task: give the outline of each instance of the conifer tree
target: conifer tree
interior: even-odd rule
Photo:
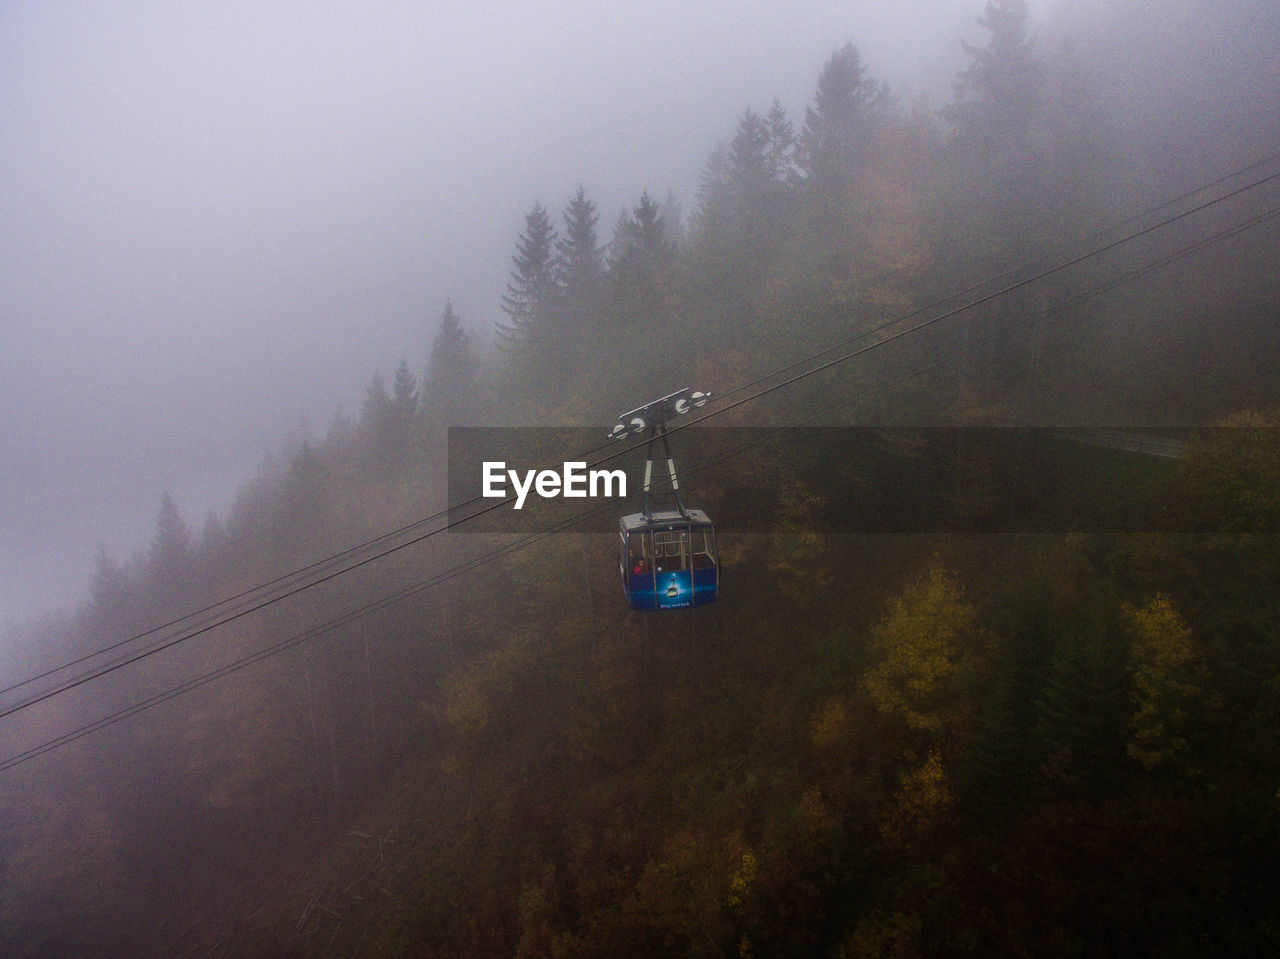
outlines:
[[[220,568],[227,564],[227,553],[232,541],[222,521],[215,511],[209,510],[199,533],[197,555],[200,575],[207,580],[214,580]]]
[[[149,559],[153,569],[158,572],[183,570],[189,558],[192,540],[190,531],[182,517],[172,495],[167,491],[163,494],[156,524],[156,531],[149,548]]]
[[[391,407],[393,415],[398,422],[408,423],[418,413],[419,397],[417,378],[411,371],[406,361],[402,359],[393,380]]]
[[[740,119],[730,146],[718,145],[709,157],[700,177],[695,220],[696,240],[703,254],[722,248],[726,243],[740,239],[750,229],[744,223],[768,221],[772,231],[776,232],[787,212],[778,201],[795,176],[794,150],[795,138],[792,126],[781,103],[775,99],[767,115],[762,118],[749,107]],[[709,263],[702,267],[714,269]]]
[[[1050,207],[1057,190],[1050,182],[1045,154],[1032,130],[1039,116],[1045,71],[1037,58],[1025,0],[989,0],[978,23],[989,34],[986,45],[961,44],[971,61],[956,79],[957,100],[940,112],[951,127],[949,169],[954,179],[946,193],[950,207],[943,213],[944,229],[953,233],[944,243],[956,259],[955,272],[965,274],[1001,268],[1057,235]],[[980,345],[965,347],[961,367],[962,403],[983,402],[980,390],[1005,391],[1029,368],[1028,344],[1014,332],[1018,317],[1001,311],[999,305],[984,320]],[[962,321],[966,330],[976,321],[970,316]],[[966,343],[975,338],[966,331]]]
[[[964,754],[963,804],[977,821],[992,825],[1006,822],[1012,818],[1025,798],[1029,777],[1028,752],[1024,724],[1006,698],[998,698],[976,717]]]
[[[397,445],[397,430],[395,406],[381,373],[375,373],[367,390],[362,409],[360,431],[368,460],[381,471],[390,467],[394,449]]]
[[[385,436],[383,443],[387,461],[399,467],[404,466],[419,448],[419,391],[417,377],[409,368],[406,360],[402,359],[393,379]]]
[[[539,363],[539,352],[545,348],[557,303],[556,246],[556,232],[546,208],[536,202],[526,217],[525,230],[518,236],[513,257],[514,268],[501,301],[502,308],[509,318],[507,323],[498,322],[498,341],[519,373],[526,375],[535,371]]]
[[[797,142],[798,159],[803,174],[822,188],[829,188],[838,181],[848,178],[867,156],[876,118],[888,111],[889,95],[887,86],[869,76],[854,44],[847,44],[830,58],[820,75],[813,107],[806,110],[805,121]]]
[[[361,415],[361,430],[375,435],[382,432],[391,416],[392,402],[381,373],[375,373],[366,392]]]
[[[108,552],[105,545],[100,543],[95,558],[95,568],[91,582],[91,595],[95,608],[109,609],[124,592],[124,575],[119,563]]]
[[[727,171],[730,188],[736,200],[741,203],[761,194],[772,178],[770,150],[771,146],[769,130],[764,121],[749,107],[740,120],[728,154]]]
[[[1062,790],[1068,795],[1078,792],[1100,794],[1119,786],[1127,738],[1127,671],[1123,645],[1096,624],[1078,623],[1064,639],[1063,648],[1058,651],[1035,705],[1036,719],[1034,738],[1048,753],[1043,765],[1052,787]]]
[[[886,85],[870,77],[855,47],[851,43],[834,53],[820,74],[813,104],[808,110],[794,149],[803,216],[793,233],[799,239],[793,252],[800,265],[798,287],[807,287],[817,298],[814,305],[828,306],[847,323],[848,311],[862,300],[871,265],[866,261],[874,240],[875,220],[872,211],[881,186],[874,179],[881,141],[888,126],[890,99]]]
[[[668,189],[664,198],[658,205],[658,212],[663,221],[665,237],[671,248],[673,259],[678,258],[679,253],[686,248],[688,239],[686,228],[683,204],[673,190]]]
[[[962,44],[971,61],[956,79],[957,100],[940,112],[952,127],[951,145],[956,165],[966,179],[958,187],[976,204],[973,213],[983,232],[993,237],[998,246],[1023,246],[1032,238],[1026,234],[1040,216],[1036,199],[1049,187],[1043,152],[1032,132],[1041,110],[1046,70],[1036,55],[1025,0],[988,0],[984,14],[977,22],[990,34],[985,47]]]
[[[476,361],[467,332],[463,327],[450,301],[446,301],[438,331],[434,339],[428,361],[423,389],[423,408],[428,421],[429,429],[438,430],[462,423],[479,412],[479,378]]]
[[[91,581],[91,610],[96,622],[109,630],[123,632],[128,628],[131,598],[131,583],[126,569],[108,553],[105,544],[100,544],[95,557],[95,566]]]
[[[557,347],[555,360],[561,369],[572,368],[581,362],[598,329],[604,294],[604,257],[597,233],[598,216],[594,202],[587,197],[584,189],[580,186],[563,211],[564,235],[556,241],[557,277],[560,301],[556,316],[555,331]]]
[[[625,212],[618,222],[613,240],[610,245],[610,269],[616,280],[626,284],[637,280],[658,285],[675,261],[675,248],[666,237],[666,224],[658,206],[645,191],[628,216]]]
[[[727,191],[731,208],[729,213],[732,255],[736,262],[731,272],[741,287],[744,301],[736,312],[753,309],[763,287],[765,277],[775,257],[776,241],[784,232],[788,215],[785,201],[793,137],[782,106],[775,100],[769,114],[764,119],[749,108],[741,118],[726,161]]]
[[[604,260],[597,233],[598,216],[595,203],[587,197],[584,188],[580,187],[566,205],[563,214],[564,236],[556,240],[555,247],[557,255],[557,278],[561,293],[570,311],[576,313],[590,305],[599,294],[604,271]]]
[[[676,256],[675,246],[667,239],[665,221],[658,206],[645,191],[631,213],[620,216],[609,250],[609,269],[613,313],[618,323],[625,328],[635,324],[653,322],[662,310]]]
[[[305,439],[290,463],[281,485],[275,534],[279,541],[294,547],[304,546],[314,548],[325,540],[329,500],[329,471],[310,441]],[[379,449],[379,459],[384,465],[408,447],[407,440],[398,442],[393,438],[390,420],[386,426],[385,447]]]
[[[192,576],[192,535],[171,494],[166,491],[163,495],[156,523],[156,532],[149,546],[148,559],[150,570],[155,587],[154,600],[160,604],[162,612],[168,612],[188,603]]]
[[[990,34],[986,46],[978,47],[961,42],[971,61],[956,82],[957,101],[942,112],[952,124],[957,136],[967,140],[986,141],[1025,137],[1036,115],[1044,83],[1044,69],[1034,53],[1034,39],[1029,29],[1027,0],[988,0],[979,25]]]
[[[795,176],[794,154],[795,142],[794,128],[780,101],[775,99],[763,121],[768,137],[768,145],[766,154],[770,179],[776,183],[789,183]]]
[[[730,207],[728,151],[723,144],[718,144],[709,157],[700,175],[695,216],[696,241],[700,245],[714,244],[722,238],[727,226]]]
[[[222,521],[215,511],[210,510],[206,515],[205,521],[202,527],[199,541],[201,550],[210,553],[216,553],[226,547],[229,542],[229,537]]]

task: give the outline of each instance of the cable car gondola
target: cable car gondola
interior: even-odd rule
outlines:
[[[619,565],[624,593],[631,608],[639,610],[663,610],[701,606],[715,600],[718,592],[718,565],[714,524],[702,509],[686,508],[681,499],[674,461],[671,456],[666,433],[666,421],[705,404],[710,395],[685,388],[623,415],[610,435],[617,440],[648,431],[648,439],[641,511],[620,517],[619,524],[620,546]],[[659,437],[662,441],[676,509],[656,511],[651,508],[650,499],[654,446]]]

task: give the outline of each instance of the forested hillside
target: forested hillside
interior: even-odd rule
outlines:
[[[1280,951],[1280,345],[1280,172],[1274,128],[1238,127],[1192,164],[1133,137],[1107,96],[1102,50],[1039,37],[1021,0],[991,0],[947,105],[904,100],[845,44],[820,69],[810,105],[795,117],[778,101],[746,108],[707,164],[697,196],[683,199],[638,187],[635,203],[611,224],[586,190],[533,205],[512,242],[512,273],[490,338],[445,300],[431,309],[432,351],[374,375],[362,410],[266,462],[228,513],[193,529],[166,493],[147,555],[121,560],[101,550],[87,606],[32,636],[33,664],[0,699],[0,950],[4,955],[345,956],[1262,956]],[[715,393],[706,425],[679,434],[677,456],[698,462],[698,433],[719,426],[1062,426],[1190,427],[1186,457],[1160,463],[1148,492],[1157,530],[982,533],[827,529],[815,516],[858,514],[840,477],[790,476],[767,444],[745,450],[732,465],[759,496],[764,520],[749,530],[720,526],[721,598],[709,607],[650,615],[628,611],[618,589],[614,535],[579,531],[529,537],[444,530],[450,425],[591,426],[685,384]],[[937,494],[973,516],[1004,508],[1017,481],[971,450]],[[729,493],[692,473],[685,494],[716,518]],[[1112,451],[1097,469],[1127,475],[1137,454]]]

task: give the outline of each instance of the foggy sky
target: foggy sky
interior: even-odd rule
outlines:
[[[146,547],[162,493],[169,489],[195,532],[211,508],[222,514],[265,454],[306,423],[320,436],[338,409],[356,414],[373,373],[390,374],[402,357],[420,372],[447,297],[475,331],[491,330],[524,213],[538,200],[556,214],[580,183],[598,203],[602,238],[645,188],[658,198],[672,190],[691,211],[699,170],[748,105],[762,111],[778,96],[798,127],[824,61],[842,44],[854,41],[871,71],[908,99],[926,93],[940,106],[964,57],[959,38],[980,42],[981,0],[927,0],[909,5],[824,0],[805,2],[562,0],[372,3],[10,2],[0,5],[0,503],[0,626],[84,601],[98,542],[121,560]],[[1032,3],[1033,20],[1065,4]]]
[[[222,514],[266,453],[304,422],[320,434],[339,407],[354,415],[373,372],[391,373],[402,357],[421,370],[446,297],[474,329],[490,330],[524,213],[537,200],[557,212],[580,183],[598,201],[604,239],[618,213],[645,189],[660,197],[672,189],[690,209],[699,169],[745,108],[765,109],[775,96],[801,115],[825,58],[844,42],[856,41],[877,75],[914,82],[930,76],[931,53],[946,47],[976,12],[951,0],[914,5],[912,22],[896,23],[877,4],[815,3],[526,1],[417,3],[202,3],[119,0],[112,3],[9,2],[0,7],[0,200],[4,250],[0,271],[0,625],[83,601],[98,542],[119,560],[146,546],[162,493],[170,489],[196,532],[211,508]]]

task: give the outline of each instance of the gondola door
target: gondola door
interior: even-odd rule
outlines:
[[[690,558],[690,529],[686,526],[652,532],[654,556],[654,595],[655,607],[659,609],[679,608],[693,605],[693,588]]]

